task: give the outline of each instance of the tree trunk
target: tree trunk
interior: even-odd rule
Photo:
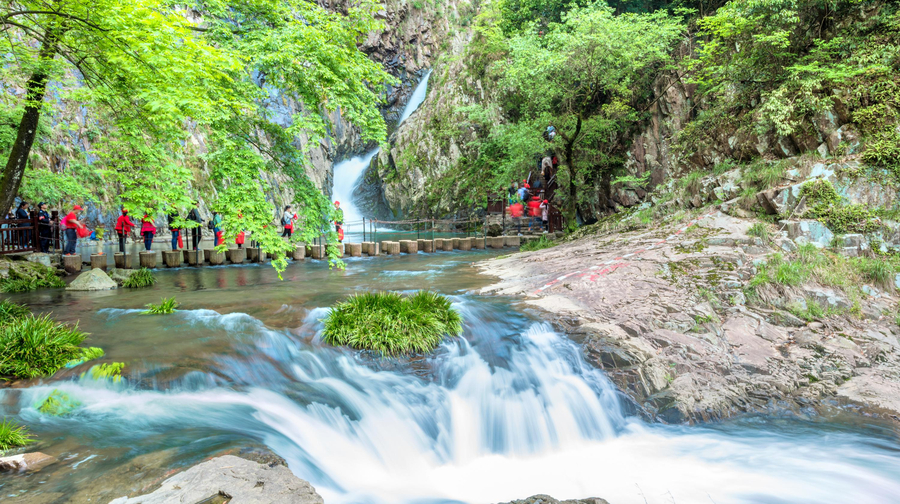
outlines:
[[[576,182],[576,169],[574,155],[574,145],[577,141],[582,127],[582,120],[580,116],[577,119],[575,132],[568,140],[565,147],[565,154],[569,172],[569,186],[568,203],[566,213],[567,226],[574,226],[576,219],[577,191]]]
[[[25,109],[17,131],[17,135],[0,181],[0,211],[5,212],[12,207],[21,184],[30,154],[37,132],[43,100],[46,92],[46,88],[49,78],[46,63],[54,57],[57,51],[57,32],[49,29],[41,47],[39,67],[29,79],[26,85],[26,94]]]

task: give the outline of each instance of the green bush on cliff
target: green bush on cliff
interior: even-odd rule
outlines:
[[[842,200],[830,181],[824,180],[816,180],[804,184],[801,191],[801,195],[806,198],[806,203],[810,210],[810,215],[824,223],[829,229],[838,234],[849,233],[871,233],[881,228],[881,224],[871,210],[867,206],[859,204],[843,204]]]
[[[86,338],[86,334],[73,327],[55,322],[48,315],[40,316],[28,315],[14,320],[0,326],[0,376],[11,376],[28,379],[40,376],[51,375],[70,361],[83,355],[83,349],[77,346]]]
[[[392,292],[369,292],[355,295],[333,307],[324,321],[324,340],[333,345],[344,345],[359,349],[371,350],[386,355],[393,355],[429,352],[438,346],[446,335],[459,336],[462,332],[462,318],[451,306],[450,300],[444,296],[431,292],[421,291],[408,297]]]
[[[19,425],[12,420],[4,419],[0,424],[0,453],[10,449],[25,446],[34,442],[33,435],[29,433],[25,427]]]

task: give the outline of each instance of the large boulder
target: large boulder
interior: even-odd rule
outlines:
[[[95,268],[81,274],[72,282],[67,286],[67,290],[78,291],[93,291],[108,290],[117,288],[118,284],[113,280],[101,269]]]
[[[164,481],[159,489],[149,494],[131,498],[123,497],[114,500],[109,504],[164,504],[176,502],[192,503],[201,502],[216,496],[228,496],[230,504],[323,504],[323,500],[309,483],[297,477],[284,465],[265,465],[231,455],[225,455],[199,464]]]

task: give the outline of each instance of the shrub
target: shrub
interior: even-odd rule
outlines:
[[[147,309],[142,314],[170,314],[175,312],[178,304],[174,297],[169,298],[165,298],[158,304],[149,303],[146,305]]]
[[[324,320],[324,340],[333,345],[345,345],[353,348],[370,350],[389,355],[428,352],[437,347],[445,335],[458,336],[462,334],[462,318],[451,306],[450,300],[444,296],[425,291],[407,297],[391,292],[378,292],[357,294],[334,306]]]
[[[533,240],[526,243],[520,246],[520,251],[525,252],[535,251],[544,249],[552,247],[556,245],[553,241],[548,239],[544,235],[538,240]]]
[[[14,320],[22,318],[30,314],[30,310],[26,307],[3,299],[0,303],[0,325],[5,324]]]
[[[46,316],[37,317],[30,315],[12,321],[0,327],[0,374],[30,379],[38,376],[51,375],[71,360],[82,355],[83,350],[77,346],[85,339],[86,334],[73,327],[58,323]]]
[[[43,401],[37,409],[41,413],[54,416],[64,416],[69,414],[82,404],[74,399],[66,393],[58,390],[54,389],[50,396]]]
[[[803,185],[801,193],[805,197],[810,210],[811,216],[827,225],[829,229],[838,234],[851,232],[866,233],[877,231],[881,226],[875,215],[867,206],[859,204],[843,204],[842,199],[829,181],[825,180],[814,180]]]
[[[0,453],[13,448],[25,446],[34,442],[33,435],[29,433],[25,427],[19,425],[12,420],[4,419],[0,424]]]
[[[70,368],[77,366],[91,360],[97,359],[103,356],[105,353],[101,348],[97,347],[91,347],[87,348],[81,348],[82,352],[80,356],[66,363],[65,367]]]
[[[141,268],[141,269],[131,274],[123,283],[123,287],[134,288],[140,288],[152,286],[156,280],[151,270],[147,268]]]

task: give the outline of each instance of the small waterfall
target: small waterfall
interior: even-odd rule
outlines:
[[[335,201],[339,201],[344,212],[344,220],[346,224],[362,220],[363,215],[357,207],[354,201],[353,196],[363,174],[373,158],[379,153],[380,148],[376,148],[360,156],[343,161],[334,166],[334,176],[333,197]],[[411,96],[404,109],[398,122],[398,126],[404,122],[421,104],[427,96],[427,86],[431,73],[430,69],[420,81]]]

